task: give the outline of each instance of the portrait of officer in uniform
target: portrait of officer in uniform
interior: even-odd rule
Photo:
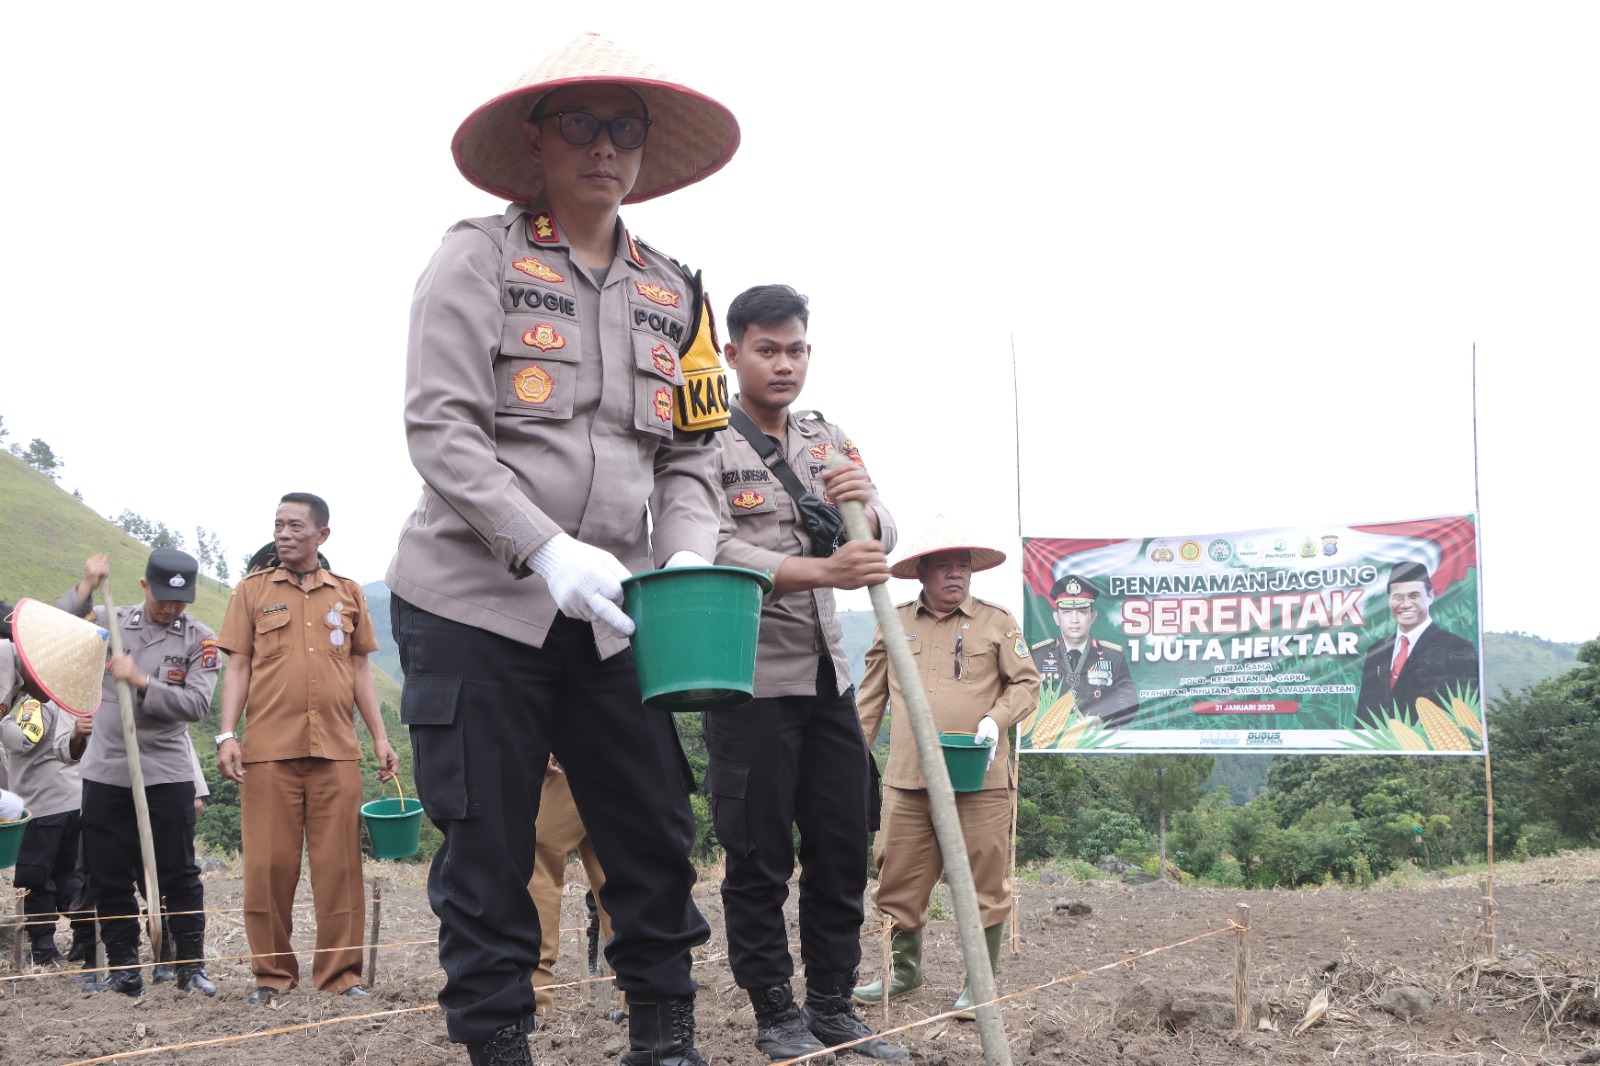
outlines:
[[[1094,605],[1100,591],[1088,578],[1069,573],[1057,581],[1051,590],[1052,616],[1058,627],[1058,636],[1033,645],[1032,652],[1045,692],[1055,691],[1057,698],[1073,691],[1079,714],[1099,717],[1106,728],[1128,726],[1138,711],[1138,696],[1121,646],[1095,637],[1090,633],[1098,615]]]
[[[1421,563],[1397,563],[1391,570],[1387,585],[1387,600],[1396,631],[1374,643],[1367,654],[1357,706],[1358,722],[1378,726],[1388,717],[1414,717],[1416,701],[1424,697],[1447,706],[1451,695],[1462,695],[1479,684],[1479,661],[1476,646],[1433,622],[1430,612],[1434,596],[1430,572]]]

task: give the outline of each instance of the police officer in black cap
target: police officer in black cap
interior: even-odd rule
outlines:
[[[1059,579],[1051,589],[1052,616],[1058,627],[1059,637],[1034,644],[1032,652],[1045,691],[1055,690],[1059,696],[1073,691],[1079,713],[1100,717],[1106,729],[1126,726],[1138,711],[1138,696],[1121,646],[1092,636],[1091,629],[1098,616],[1094,603],[1100,592],[1085,576],[1069,574]]]
[[[195,599],[199,564],[185,552],[163,549],[151,553],[142,581],[143,603],[116,608],[124,652],[108,660],[91,740],[80,763],[83,782],[82,826],[86,863],[111,972],[106,980],[85,986],[87,991],[115,991],[136,997],[144,985],[139,966],[136,885],[142,878],[142,859],[116,682],[126,682],[130,690],[159,882],[177,947],[177,989],[213,996],[217,990],[204,971],[204,893],[194,853],[195,783],[187,727],[208,714],[219,672],[219,655],[213,631],[183,611]],[[82,581],[56,605],[80,617],[90,609],[94,591],[109,573],[105,554],[87,560]],[[94,606],[94,621],[106,627],[105,607]]]

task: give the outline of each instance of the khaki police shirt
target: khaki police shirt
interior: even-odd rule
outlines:
[[[81,804],[81,780],[78,763],[71,755],[70,744],[75,717],[48,700],[42,703],[23,697],[6,713],[0,713],[0,745],[7,751],[12,779],[10,788],[21,795],[33,817],[44,817],[78,810]]]
[[[379,648],[362,590],[356,582],[325,570],[316,570],[314,586],[302,590],[287,569],[256,572],[241,580],[227,606],[219,645],[232,656],[248,657],[252,668],[245,701],[245,727],[240,744],[243,763],[312,757],[336,760],[359,760],[362,752],[354,730],[354,655],[369,655]],[[333,633],[342,633],[341,643],[334,643]]]
[[[814,555],[798,507],[743,434],[732,425],[721,433],[717,467],[721,524],[715,562],[774,575],[787,557]],[[754,686],[755,697],[815,695],[818,661],[823,654],[831,656],[840,695],[850,687],[851,680],[832,588],[821,588],[765,598],[760,623]],[[821,472],[831,454],[842,454],[861,465],[860,453],[839,427],[824,420],[818,411],[789,412],[786,458],[800,483],[820,498],[824,493]],[[898,539],[893,519],[874,491],[870,507],[880,526],[879,541],[887,553]]]
[[[920,598],[896,607],[939,732],[974,732],[985,714],[994,718],[1001,730],[997,749],[983,782],[984,790],[1008,787],[1007,757],[1011,727],[1032,713],[1039,703],[1040,678],[1018,624],[1005,608],[971,596],[942,620],[926,608]],[[899,682],[893,675],[880,630],[865,657],[865,674],[857,700],[864,733],[870,746],[876,740],[885,710],[890,712],[890,756],[882,781],[887,786],[910,789],[926,789],[918,750]],[[956,678],[956,639],[960,639],[961,678]]]
[[[386,584],[417,608],[540,647],[558,611],[546,586],[528,567],[529,556],[559,531],[612,553],[633,573],[652,569],[683,549],[711,559],[717,543],[713,436],[684,434],[673,429],[674,386],[684,382],[676,357],[693,322],[692,285],[674,264],[618,227],[614,257],[601,285],[574,259],[560,222],[543,205],[512,205],[503,216],[465,220],[452,228],[418,282],[411,310],[405,417],[410,458],[425,483],[422,499],[403,528]],[[626,648],[627,638],[606,634],[597,643],[602,658]]]
[[[219,674],[219,657],[213,630],[185,613],[170,625],[160,626],[146,622],[143,603],[116,608],[124,650],[150,681],[144,693],[130,686],[142,775],[147,786],[193,780],[191,749],[187,734],[188,724],[202,720],[209,713]],[[108,672],[103,677],[101,702],[94,715],[93,732],[80,763],[82,780],[131,788],[117,684]],[[56,607],[82,618],[91,606],[70,590],[56,602]],[[93,607],[95,624],[106,627],[104,606]]]

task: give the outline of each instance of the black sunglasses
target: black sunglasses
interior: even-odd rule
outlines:
[[[651,120],[629,115],[620,115],[604,122],[592,113],[581,111],[561,111],[549,114],[530,116],[530,121],[537,122],[552,118],[557,119],[559,132],[566,142],[575,146],[585,146],[595,142],[602,128],[607,131],[612,144],[619,150],[637,150],[645,142]]]

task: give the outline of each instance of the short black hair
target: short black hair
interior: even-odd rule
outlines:
[[[735,344],[741,343],[745,332],[750,325],[756,323],[771,325],[797,318],[805,328],[809,323],[808,298],[788,285],[778,284],[752,286],[736,297],[728,307],[725,319],[730,337]]]
[[[1394,565],[1391,570],[1386,589],[1391,588],[1397,583],[1408,582],[1420,582],[1429,596],[1433,595],[1430,574],[1424,565],[1414,562],[1402,562]]]
[[[330,515],[328,504],[320,497],[313,494],[301,492],[291,492],[281,497],[280,503],[295,503],[307,505],[310,510],[312,518],[318,528],[328,527]]]

